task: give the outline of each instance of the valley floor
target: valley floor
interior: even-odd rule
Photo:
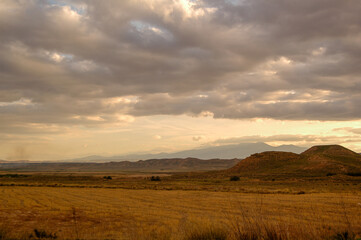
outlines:
[[[347,239],[358,239],[361,235],[361,191],[353,191],[338,193],[276,194],[265,194],[226,192],[171,190],[139,190],[99,188],[88,188],[16,186],[0,186],[0,239],[156,239],[331,239],[342,239],[346,234]],[[252,238],[253,233],[257,238]]]

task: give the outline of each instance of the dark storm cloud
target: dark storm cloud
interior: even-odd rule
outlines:
[[[107,1],[6,0],[0,2],[0,121],[3,126],[38,123],[71,125],[76,124],[93,125],[115,123],[131,119],[128,115],[139,116],[161,114],[177,115],[184,114],[195,116],[210,114],[217,118],[264,118],[302,120],[349,120],[361,118],[361,111],[357,105],[361,100],[361,6],[358,1],[319,0],[291,1],[272,0],[232,1],[168,1],[162,0],[136,1]]]

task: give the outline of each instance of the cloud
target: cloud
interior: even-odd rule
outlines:
[[[156,140],[161,140],[162,138],[163,137],[159,135],[155,135],[152,137]]]
[[[327,136],[300,134],[284,134],[280,135],[262,136],[260,135],[246,136],[230,138],[221,138],[211,143],[212,144],[220,145],[231,144],[245,143],[254,142],[279,143],[290,143],[309,146],[319,144],[323,145],[328,144],[356,143],[360,142],[361,138],[357,136],[350,136],[346,135],[342,136],[329,135]]]
[[[319,0],[291,1],[272,0],[226,1],[210,0],[196,1],[180,0],[106,1],[15,1],[5,0],[0,3],[0,122],[2,126],[41,124],[100,126],[123,124],[133,121],[135,116],[164,115],[179,115],[204,116],[204,112],[215,118],[243,119],[262,118],[289,120],[352,120],[361,118],[361,111],[358,105],[361,100],[361,46],[359,41],[361,32],[361,5],[356,1]],[[115,99],[129,99],[125,101],[111,102]]]
[[[200,141],[206,138],[203,136],[194,136],[193,135],[192,140],[198,142],[196,141]]]
[[[336,128],[332,130],[337,131],[344,131],[355,134],[360,135],[361,135],[361,128],[356,128],[347,127],[343,128]]]

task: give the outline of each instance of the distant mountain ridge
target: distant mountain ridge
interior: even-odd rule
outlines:
[[[329,174],[352,174],[358,176],[361,172],[361,155],[346,148],[338,145],[324,145],[322,146],[314,146],[306,150],[299,154],[290,152],[280,151],[266,151],[259,153],[255,153],[244,159],[216,159],[204,160],[196,158],[178,158],[156,159],[133,161],[113,161],[104,163],[84,162],[20,162],[16,163],[7,161],[9,162],[0,163],[0,170],[32,171],[81,172],[179,172],[212,171],[203,174],[210,174],[215,176],[234,175],[256,176],[259,175],[268,176],[275,175],[288,177],[305,176],[325,176]]]
[[[187,150],[178,152],[170,153],[148,154],[137,154],[123,155],[108,157],[99,156],[97,155],[80,158],[65,160],[65,162],[98,162],[121,161],[131,161],[153,159],[160,159],[183,158],[196,158],[205,160],[218,158],[219,159],[230,159],[237,158],[241,159],[247,157],[252,154],[260,152],[269,151],[284,151],[289,152],[300,153],[306,150],[306,148],[301,147],[293,145],[283,145],[275,147],[269,145],[265,143],[259,142],[257,143],[244,143],[227,145],[208,147],[204,148]]]
[[[271,174],[275,173],[279,174],[284,173],[290,174],[295,173],[344,173],[361,172],[361,157],[359,154],[339,145],[323,145],[319,146],[314,146],[300,154],[297,154],[289,152],[281,152],[271,151],[254,154],[246,158],[230,169],[226,170],[227,173],[232,174]]]
[[[67,163],[62,162],[32,163],[24,164],[8,163],[0,164],[0,169],[23,171],[42,171],[50,172],[54,171],[59,172],[70,172],[74,171],[79,172],[120,172],[125,171],[129,172],[133,171],[138,172],[150,172],[154,171],[161,172],[180,172],[203,171],[207,171],[225,169],[232,167],[240,161],[239,159],[216,159],[204,160],[193,158],[187,158],[183,159],[177,158],[172,159],[159,159],[141,160],[134,162],[127,161],[100,163],[77,163],[73,162]]]

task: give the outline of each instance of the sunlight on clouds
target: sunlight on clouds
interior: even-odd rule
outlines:
[[[47,0],[48,5],[51,6],[61,7],[67,12],[70,16],[79,17],[79,15],[83,15],[85,12],[87,8],[87,6],[86,4],[79,1],[75,1],[57,0]],[[66,9],[63,8],[69,8],[67,9]],[[70,10],[71,11],[67,10],[70,9]]]
[[[137,103],[139,101],[139,97],[135,96],[127,96],[123,97],[116,97],[105,99],[104,102],[106,104],[126,104]]]
[[[292,63],[292,62],[289,58],[282,56],[279,60],[278,62],[284,65],[288,65]]]
[[[153,138],[157,140],[161,140],[162,138],[162,136],[158,135],[154,135]]]
[[[281,57],[276,60],[271,60],[267,63],[265,64],[267,65],[271,68],[276,69],[279,67],[282,67],[291,65],[293,63],[292,60],[284,56]]]
[[[198,7],[196,1],[190,0],[179,0],[178,2],[183,10],[185,14],[184,15],[185,18],[194,18],[201,17],[205,15],[210,13],[214,13],[216,10],[216,8],[204,8]]]
[[[131,123],[135,121],[135,117],[128,115],[117,114],[113,114],[115,115],[101,115],[103,116],[95,115],[85,116],[75,115],[71,117],[71,119],[78,120],[80,124],[86,125],[87,123],[96,122],[103,122],[104,124],[100,126],[97,127],[101,128],[105,127],[109,128],[110,127],[116,126],[119,124],[127,123]]]
[[[264,70],[263,73],[265,76],[270,76],[278,74],[277,73],[277,71],[268,70]]]
[[[35,105],[32,101],[31,99],[22,98],[20,99],[15,101],[9,102],[0,102],[0,107],[4,107],[19,106],[31,106]]]
[[[127,115],[117,115],[117,118],[119,122],[124,123],[131,123],[135,121],[135,118],[133,116]]]
[[[276,60],[270,60],[258,67],[258,72],[267,77],[271,77],[278,74],[279,71],[285,68],[289,67],[293,64],[292,60],[286,57],[282,56]],[[257,72],[249,72],[251,73],[247,73],[252,76],[257,74]]]
[[[202,111],[199,115],[199,116],[204,117],[209,117],[213,118],[214,117],[214,113],[209,111]]]
[[[99,122],[103,122],[106,120],[100,116],[86,116],[74,115],[76,116],[72,116],[72,120],[73,119],[84,121],[85,120]]]
[[[194,136],[193,135],[192,140],[197,142],[205,139],[206,137],[202,135],[200,136]]]
[[[80,26],[83,15],[79,14],[79,12],[75,11],[71,6],[67,5],[51,5],[48,7],[51,11],[47,13],[52,19],[56,24],[67,24],[76,25]]]
[[[72,9],[72,8],[68,6],[64,6],[63,9],[64,14],[70,18],[76,20],[74,21],[78,21],[80,19],[81,15],[77,12],[73,10]]]
[[[86,119],[93,121],[105,121],[102,117],[98,116],[87,116]]]
[[[137,37],[144,39],[142,40],[150,39],[155,36],[161,37],[163,39],[167,41],[171,41],[175,38],[174,37],[171,32],[170,32],[166,29],[147,22],[138,20],[132,20],[131,22],[130,20],[130,25],[136,30],[138,34]]]
[[[186,17],[191,17],[201,15],[205,14],[204,13],[204,11],[198,10],[194,10],[194,7],[195,3],[189,0],[179,0],[179,2],[183,9],[185,13]]]
[[[41,50],[40,52],[39,50],[39,55],[42,56],[46,57],[52,61],[59,63],[63,61],[64,60],[71,61],[74,57],[73,55],[69,54],[67,54],[59,52],[49,51],[45,50]]]
[[[326,122],[312,121],[312,124],[308,124],[303,121],[281,121],[259,118],[251,120],[236,120],[205,118],[197,118],[186,116],[179,116],[171,118],[164,116],[139,117],[136,121],[132,116],[118,115],[119,125],[114,124],[99,126],[92,131],[87,128],[79,127],[73,127],[65,131],[57,129],[63,133],[47,140],[49,146],[55,146],[65,152],[82,156],[93,153],[113,155],[147,151],[152,152],[162,151],[167,152],[184,150],[202,146],[216,145],[215,141],[223,139],[224,144],[233,144],[241,142],[256,142],[263,141],[272,145],[285,144],[295,144],[309,146],[314,144],[341,143],[345,146],[350,146],[354,150],[361,150],[361,146],[356,142],[360,140],[360,136],[350,137],[347,132],[339,131],[335,132],[334,128],[349,127],[361,127],[361,122],[354,121],[344,122]],[[42,148],[38,153],[34,150],[35,159],[43,159],[55,149]],[[33,150],[39,148],[28,143],[28,148]],[[56,130],[56,124],[53,130],[51,126],[42,130],[51,131]],[[35,127],[40,130],[43,126],[39,125]],[[258,132],[263,134],[260,136],[255,136]],[[88,144],[88,148],[83,148],[84,144]],[[122,124],[129,124],[126,128]],[[154,141],[166,139],[166,141]],[[64,154],[59,158],[65,158]]]
[[[331,102],[332,100],[332,92],[327,90],[310,90],[310,92],[304,92],[300,93],[295,91],[296,90],[289,90],[285,91],[281,90],[283,91],[275,91],[264,94],[263,99],[264,100],[253,101],[256,103],[264,104],[287,103],[324,103]]]
[[[61,62],[64,58],[64,57],[56,53],[52,53],[50,56],[50,58],[56,62]]]
[[[323,55],[326,51],[326,48],[325,47],[321,47],[312,51],[312,55],[315,56]]]

